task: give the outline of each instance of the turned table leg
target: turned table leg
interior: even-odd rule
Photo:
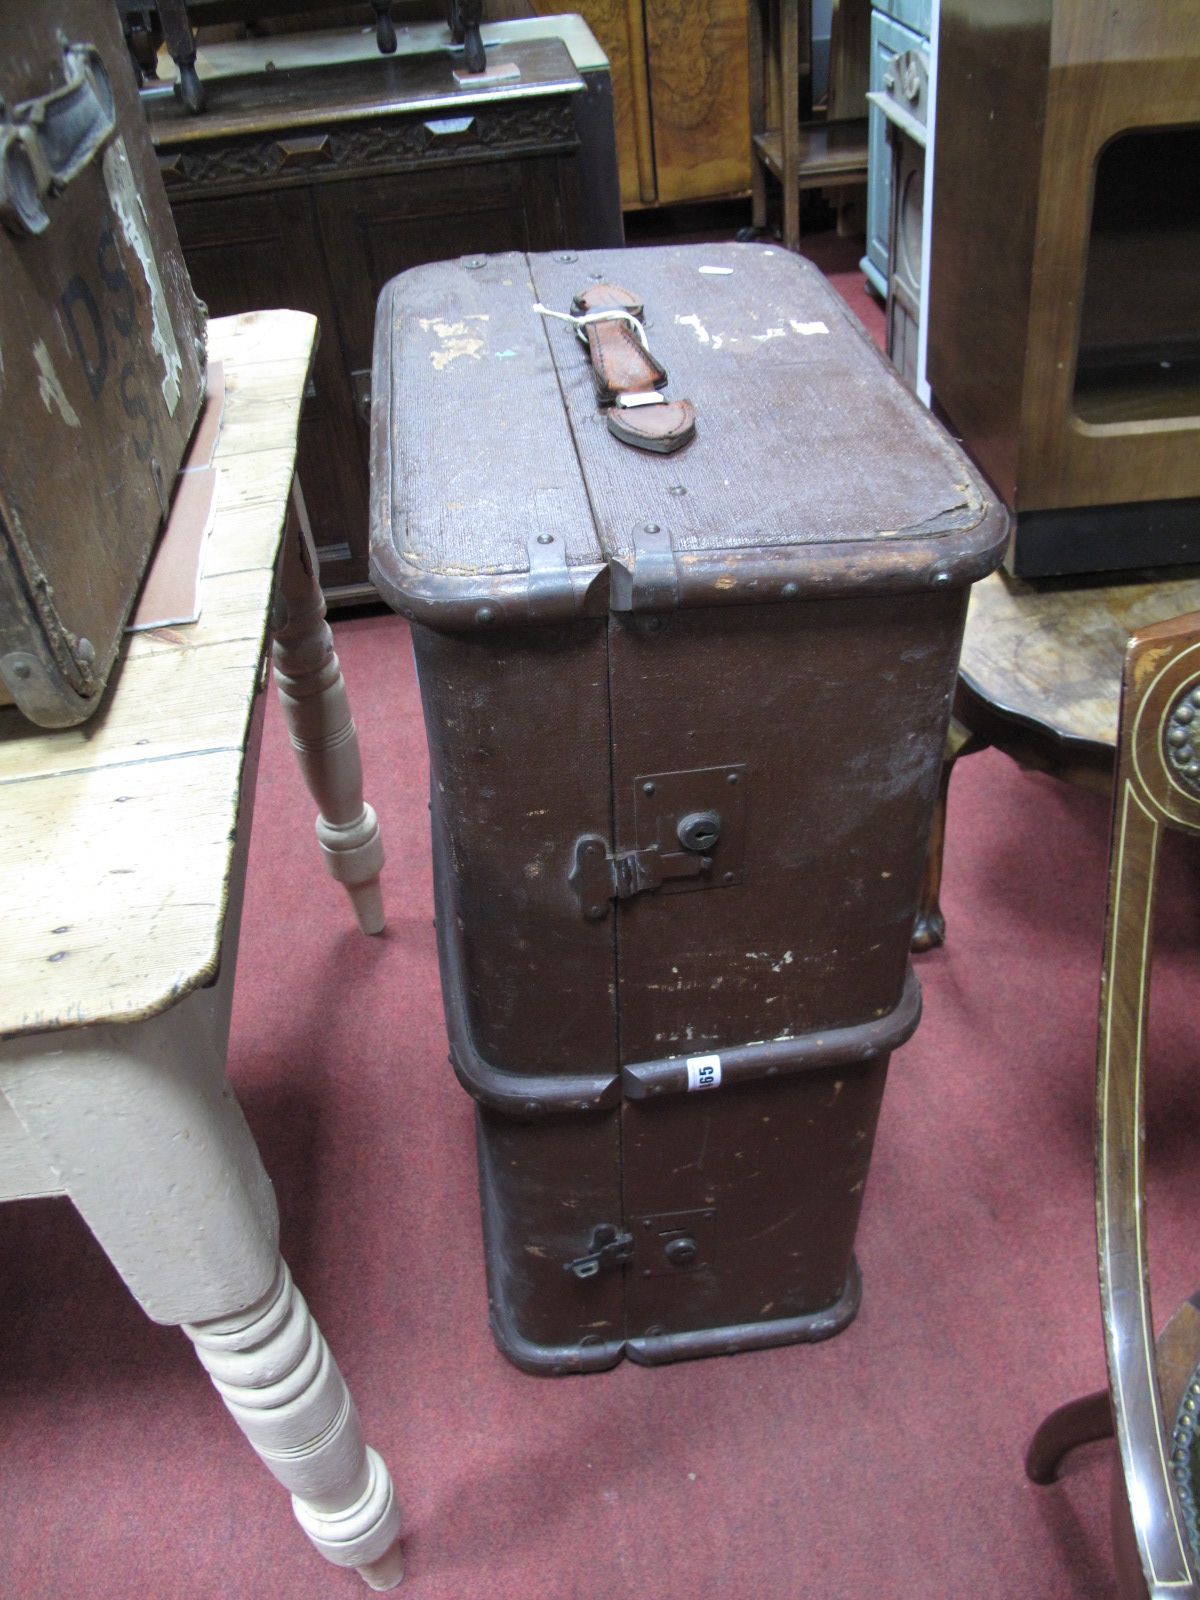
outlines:
[[[223,1046],[232,991],[233,962],[227,962],[216,985],[193,992],[171,1010],[136,1024],[99,1026],[0,1043],[0,1091],[61,1191],[70,1198],[147,1314],[160,1323],[182,1325],[233,1417],[270,1471],[291,1492],[295,1518],[323,1556],[339,1566],[354,1567],[373,1589],[393,1588],[403,1577],[399,1514],[387,1468],[366,1444],[344,1379],[278,1251],[278,1215],[271,1184],[225,1075]]]
[[[385,921],[379,877],[385,859],[375,812],[363,799],[362,767],[357,737],[317,575],[316,560],[297,484],[282,554],[275,601],[274,675],[291,740],[304,779],[318,807],[317,836],[329,873],[347,889],[361,930],[370,934],[381,932]]]
[[[291,1493],[295,1517],[321,1554],[336,1565],[355,1568],[374,1590],[398,1585],[404,1574],[398,1511],[389,1474],[379,1456],[365,1445],[358,1416],[341,1374],[320,1331],[280,1257],[272,1284],[265,1297],[234,1315],[182,1326],[233,1418],[269,1470]]]

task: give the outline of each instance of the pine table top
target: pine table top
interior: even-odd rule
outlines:
[[[313,316],[277,310],[215,320],[209,326],[209,358],[225,365],[225,413],[214,462],[218,470],[215,517],[204,567],[201,616],[195,624],[127,635],[100,709],[80,727],[54,731],[34,728],[11,706],[0,714],[0,1038],[108,1022],[133,1022],[163,1010],[215,976],[233,873],[242,774],[267,639],[270,603],[294,468],[300,407],[318,330]]]

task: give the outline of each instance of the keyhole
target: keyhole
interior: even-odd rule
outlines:
[[[698,853],[707,853],[716,845],[720,837],[721,824],[719,815],[713,811],[686,814],[679,822],[676,831],[680,843],[685,849]]]

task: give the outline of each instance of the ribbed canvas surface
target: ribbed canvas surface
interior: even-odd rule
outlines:
[[[723,244],[490,258],[480,267],[457,261],[415,270],[395,281],[391,303],[390,373],[381,374],[392,408],[390,480],[394,540],[405,559],[422,570],[460,575],[527,571],[527,538],[544,530],[561,535],[572,566],[630,553],[632,529],[650,520],[668,529],[677,554],[937,535],[970,528],[981,519],[981,492],[961,455],[890,369],[823,278],[807,261],[768,246]],[[644,300],[650,347],[669,370],[668,398],[690,398],[698,411],[698,437],[675,456],[658,456],[624,445],[609,433],[595,393],[587,352],[570,326],[533,313],[535,300],[566,312],[576,294],[595,280],[616,282]]]

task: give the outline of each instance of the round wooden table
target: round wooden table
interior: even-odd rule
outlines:
[[[925,882],[913,938],[914,951],[941,946],[946,932],[940,899],[948,787],[953,764],[959,757],[990,746],[1001,750],[1020,763],[1106,794],[1111,789],[1122,665],[1128,638],[1146,625],[1200,609],[1200,580],[1191,569],[1180,569],[1181,575],[1119,585],[1039,582],[1036,586],[1000,570],[974,586],[971,596],[952,720],[932,834]]]

